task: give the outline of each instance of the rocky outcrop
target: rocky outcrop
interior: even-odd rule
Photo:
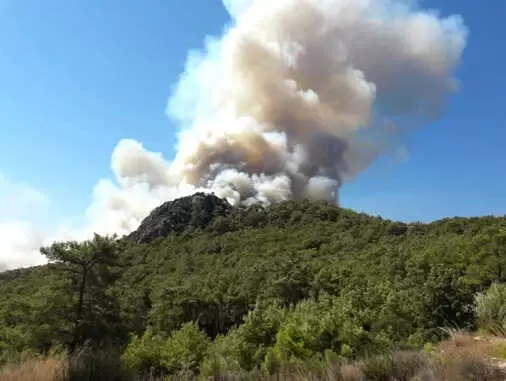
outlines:
[[[138,243],[149,243],[160,237],[164,237],[173,232],[181,232],[190,228],[201,228],[205,227],[213,221],[217,216],[228,216],[232,210],[232,205],[225,200],[218,197],[213,194],[198,193],[171,201],[165,203],[153,210],[148,217],[143,220],[138,229],[129,235],[128,238]]]

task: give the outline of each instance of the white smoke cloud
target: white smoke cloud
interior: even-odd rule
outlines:
[[[233,21],[221,39],[207,38],[205,50],[190,52],[185,70],[169,101],[167,113],[180,127],[176,155],[170,163],[157,153],[150,152],[135,140],[122,140],[113,151],[111,165],[116,180],[101,180],[95,188],[93,201],[86,214],[88,221],[84,230],[68,230],[61,237],[88,237],[92,232],[125,234],[135,229],[146,215],[162,202],[199,191],[212,192],[235,203],[269,203],[307,197],[337,202],[339,189],[343,182],[364,170],[383,150],[391,132],[429,122],[440,116],[444,110],[447,96],[458,86],[453,74],[466,44],[467,30],[460,16],[440,17],[437,12],[420,10],[413,4],[399,0],[222,0]]]
[[[39,249],[44,243],[46,238],[45,232],[36,228],[33,224],[19,221],[11,221],[7,223],[0,223],[0,271],[16,268],[36,265],[46,263],[45,258],[40,254]]]
[[[7,178],[4,174],[0,173],[0,222],[19,218],[21,219],[29,217],[33,217],[34,213],[40,213],[45,211],[50,207],[50,202],[48,198],[45,194],[31,186],[30,184],[13,182]]]
[[[44,263],[44,258],[39,252],[39,248],[43,243],[46,236],[45,232],[35,226],[37,222],[37,218],[45,213],[50,206],[50,202],[46,195],[28,184],[12,182],[4,175],[0,173],[0,270],[33,265]]]
[[[464,50],[467,32],[460,17],[440,18],[435,12],[419,11],[405,2],[384,0],[367,1],[321,0],[240,1],[228,0],[223,2],[235,22],[221,40],[208,40],[206,54],[192,52],[185,72],[169,104],[169,114],[183,125],[177,154],[169,169],[172,173],[167,185],[184,183],[225,193],[235,201],[276,202],[282,194],[284,198],[314,197],[334,201],[342,183],[368,166],[381,151],[392,125],[397,129],[430,121],[440,116],[444,108],[447,95],[456,88],[456,80],[451,76]],[[276,181],[281,187],[267,196],[258,191],[259,180]],[[233,173],[240,178],[243,185],[245,175],[250,179],[251,185],[239,192]],[[228,182],[215,182],[226,170]]]

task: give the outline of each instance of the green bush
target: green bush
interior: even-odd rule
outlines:
[[[197,324],[193,323],[188,323],[183,325],[181,329],[173,333],[166,343],[165,351],[162,363],[168,369],[170,374],[183,373],[183,374],[192,373],[197,373],[200,365],[204,358],[210,343],[209,338],[199,328]]]
[[[341,358],[348,358],[358,354],[360,350],[367,347],[371,339],[363,329],[359,321],[355,319],[352,313],[350,304],[342,298],[327,296],[323,296],[318,300],[309,300],[301,302],[289,311],[276,336],[276,341],[271,355],[275,356],[281,364],[287,365],[304,361],[317,357],[321,357],[326,349],[334,352]],[[274,363],[271,357],[269,362]]]
[[[506,284],[502,284],[494,283],[484,292],[477,294],[475,298],[475,311],[479,327],[489,333],[496,334],[500,333],[500,334],[504,335],[506,316]]]
[[[141,374],[159,375],[162,374],[196,374],[202,361],[203,361],[210,342],[209,338],[200,330],[197,324],[193,323],[186,323],[178,330],[173,332],[169,338],[165,340],[158,336],[153,334],[151,330],[147,330],[143,337],[133,336],[123,355],[123,360],[129,369]]]
[[[242,368],[249,371],[261,364],[267,352],[268,348],[274,344],[276,335],[285,317],[285,310],[276,305],[265,307],[258,307],[247,315],[243,324],[238,327],[234,333],[236,346],[235,347],[237,360]]]
[[[218,368],[224,372],[237,372],[242,369],[247,372],[260,369],[261,366],[269,349],[275,342],[276,335],[287,311],[276,304],[265,306],[258,306],[247,314],[244,319],[244,323],[237,327],[230,330],[226,336],[218,335],[210,346],[203,365],[204,373],[210,377]]]
[[[239,362],[239,358],[240,338],[235,329],[225,336],[223,335],[218,335],[208,347],[207,353],[201,365],[200,373],[203,379],[214,376],[227,373],[238,373],[243,370]]]
[[[159,336],[154,334],[151,329],[148,329],[142,337],[135,335],[132,336],[131,340],[123,354],[122,358],[126,366],[137,373],[144,374],[159,374],[166,373],[166,369],[162,362],[164,355],[166,341]]]

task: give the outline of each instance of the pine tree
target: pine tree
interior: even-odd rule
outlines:
[[[40,249],[42,253],[47,256],[53,269],[61,274],[62,280],[59,291],[60,295],[65,301],[65,316],[70,326],[69,338],[67,343],[68,349],[72,353],[80,346],[87,342],[96,345],[103,343],[116,334],[119,326],[119,309],[111,287],[119,277],[118,264],[118,246],[115,237],[102,237],[96,234],[93,239],[82,243],[72,241],[68,242],[56,243],[49,247]]]

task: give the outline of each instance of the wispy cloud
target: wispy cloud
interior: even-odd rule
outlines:
[[[49,198],[42,192],[29,184],[12,181],[4,175],[0,173],[0,271],[6,269],[33,265],[44,263],[45,259],[39,252],[39,248],[43,244],[46,237],[46,233],[43,229],[36,227],[38,220],[49,210],[50,204]]]
[[[48,210],[50,206],[50,200],[46,195],[29,184],[20,182],[14,182],[7,178],[4,174],[0,173],[0,222],[17,219],[33,218],[34,215],[39,214]]]

